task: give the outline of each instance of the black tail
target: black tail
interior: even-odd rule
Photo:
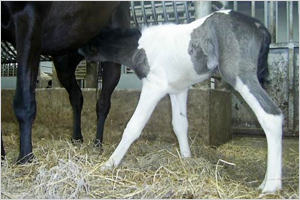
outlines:
[[[262,34],[263,32],[263,39],[258,61],[258,65],[257,72],[258,79],[262,87],[264,88],[264,84],[267,83],[267,77],[269,73],[268,66],[268,60],[269,46],[271,42],[271,36],[267,29],[263,27]]]

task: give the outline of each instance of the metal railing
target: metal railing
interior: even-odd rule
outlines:
[[[238,1],[228,1],[218,2],[214,1],[212,4],[212,11],[220,9],[232,9],[238,11],[245,12],[252,16],[261,20],[270,31],[272,36],[272,42],[275,43],[282,42],[291,43],[299,41],[299,36],[295,38],[295,20],[299,19],[299,1],[266,1],[262,2],[256,1],[250,1],[246,2]],[[173,23],[180,24],[189,23],[195,20],[195,8],[194,1],[131,1],[131,27],[141,27],[167,23]],[[16,63],[16,51],[12,46],[12,45],[6,42],[1,42],[1,69],[5,72],[1,72],[1,76],[15,76],[17,65],[13,64],[8,65],[8,63]],[[41,56],[41,61],[48,61],[52,58],[48,56]],[[133,73],[133,71],[123,66],[123,73]],[[281,30],[286,30],[285,33],[286,37],[284,40],[281,35],[284,35]],[[285,18],[285,25],[280,19],[281,18]],[[298,8],[298,12],[295,14],[295,8]],[[14,73],[8,73],[8,71],[14,71]],[[14,69],[9,70],[10,66]],[[263,16],[261,13],[263,9]]]
[[[249,2],[248,8],[251,12],[251,16],[257,18],[257,8],[259,9],[263,6],[263,12],[264,16],[261,20],[264,24],[269,30],[272,36],[272,43],[285,42],[299,42],[299,38],[294,38],[294,18],[299,18],[299,2],[297,1],[267,1],[261,2],[253,1]],[[285,23],[285,27],[283,27],[286,31],[286,38],[279,40],[279,30],[282,29],[281,26],[284,26],[284,20],[279,20],[281,17],[286,19]],[[244,2],[233,1],[233,10],[239,11],[239,6],[237,5],[241,3],[246,4]],[[294,7],[298,7],[298,12],[296,13]],[[297,14],[298,16],[294,15]]]
[[[177,23],[175,24],[189,23],[195,20],[193,1],[160,1],[162,2],[154,1],[131,1],[131,25],[136,27],[140,27],[160,24],[165,23]]]
[[[17,74],[17,52],[13,46],[8,42],[4,41],[1,41],[1,76],[5,77],[16,76]],[[50,56],[47,56],[41,55],[40,59],[41,63],[43,61],[50,61],[52,60]]]

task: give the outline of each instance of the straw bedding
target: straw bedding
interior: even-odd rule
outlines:
[[[111,198],[199,198],[204,199],[211,198],[299,198],[299,158],[298,139],[284,142],[283,171],[283,190],[273,195],[261,195],[256,189],[264,178],[266,163],[266,138],[250,138],[236,137],[232,141],[217,148],[211,148],[202,144],[200,139],[190,139],[192,158],[184,159],[180,156],[178,145],[175,141],[171,142],[152,140],[143,137],[133,144],[119,167],[101,172],[100,168],[116,148],[117,142],[113,144],[105,143],[103,152],[93,146],[94,132],[82,131],[85,138],[84,143],[73,145],[70,140],[72,130],[68,127],[59,126],[54,133],[45,126],[41,125],[33,125],[33,143],[34,153],[36,157],[35,162],[20,166],[13,164],[18,154],[18,134],[17,125],[13,123],[2,123],[3,138],[7,154],[6,161],[2,161],[1,172],[1,198]]]

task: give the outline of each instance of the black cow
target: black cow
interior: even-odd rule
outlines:
[[[24,163],[33,159],[32,149],[31,134],[32,125],[36,115],[36,108],[35,91],[40,55],[52,55],[59,80],[69,93],[69,97],[73,110],[73,134],[72,139],[83,141],[81,130],[81,113],[83,102],[83,97],[80,88],[77,84],[75,77],[75,70],[77,65],[84,57],[77,53],[77,49],[84,45],[104,29],[108,27],[113,28],[129,28],[130,24],[130,6],[129,2],[104,1],[100,2],[64,2],[60,1],[52,2],[39,2],[35,1],[29,2],[11,2],[1,1],[1,29],[2,39],[11,43],[17,49],[17,61],[18,65],[17,74],[17,86],[14,99],[14,111],[19,123],[20,135],[20,151],[18,159],[18,163]],[[98,121],[96,138],[95,143],[101,147],[104,123],[110,108],[110,98],[112,93],[120,78],[120,64],[106,62],[102,64],[103,70],[103,88],[99,99],[97,103],[97,113]]]

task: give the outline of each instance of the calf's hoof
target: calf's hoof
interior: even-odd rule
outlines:
[[[84,141],[83,138],[77,139],[72,138],[71,141],[73,145],[79,145],[83,144]]]
[[[103,151],[102,144],[101,140],[97,139],[95,139],[94,143],[94,147],[100,150],[101,151]]]
[[[112,163],[108,162],[106,163],[102,166],[101,166],[100,170],[103,171],[105,171],[110,170],[114,168],[114,165]]]
[[[262,184],[258,187],[258,190],[261,190],[261,193],[264,194],[274,194],[282,189],[282,184],[281,180],[267,180],[269,181],[264,180]]]
[[[34,153],[29,153],[31,154],[28,154],[24,156],[23,155],[19,155],[18,160],[17,158],[16,164],[19,164],[17,165],[21,164],[32,163],[34,161],[35,157],[33,154]]]

